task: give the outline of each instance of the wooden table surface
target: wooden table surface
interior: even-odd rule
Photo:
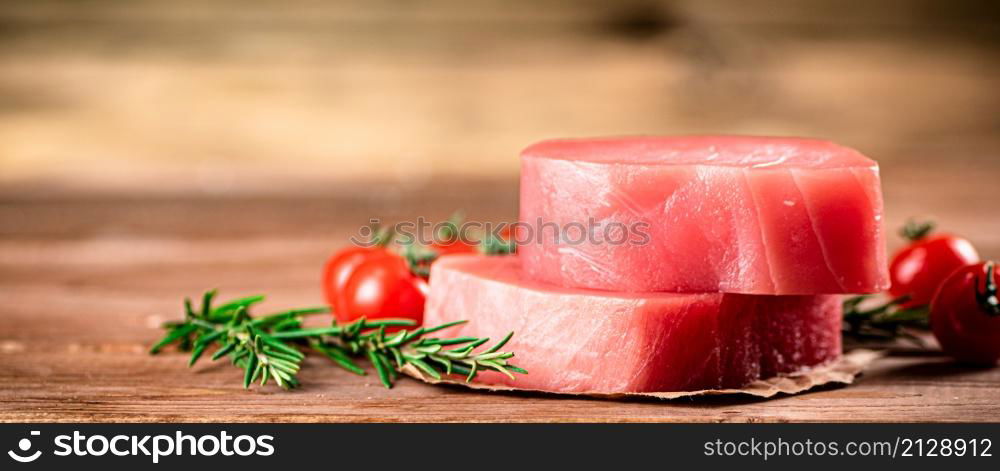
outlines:
[[[160,322],[180,316],[181,299],[217,286],[223,296],[267,293],[267,308],[320,304],[317,277],[324,258],[372,215],[388,220],[443,219],[457,207],[483,222],[516,218],[516,152],[538,138],[583,135],[729,133],[823,136],[859,149],[881,161],[889,227],[896,227],[909,215],[933,215],[945,228],[969,236],[986,257],[1000,258],[1000,152],[996,1],[844,2],[837,0],[655,0],[604,2],[561,0],[306,1],[60,0],[0,1],[0,361],[0,421],[646,421],[1000,421],[1000,371],[963,369],[934,354],[895,355],[878,362],[854,385],[765,401],[733,398],[626,402],[512,394],[488,394],[402,381],[391,392],[312,357],[302,374],[302,390],[239,389],[240,373],[227,365],[202,364],[190,371],[182,354],[146,355]]]
[[[207,198],[178,196],[132,198],[120,195],[72,195],[24,190],[0,194],[0,382],[0,421],[736,421],[1000,421],[1000,369],[979,370],[961,367],[934,353],[900,354],[879,361],[854,384],[769,400],[741,398],[708,398],[671,401],[618,401],[525,394],[495,394],[426,385],[405,378],[392,390],[383,389],[374,377],[356,377],[319,358],[309,358],[301,376],[304,388],[286,393],[273,386],[245,391],[240,388],[240,373],[228,365],[204,363],[189,371],[183,354],[169,352],[151,357],[145,350],[160,334],[159,323],[179,316],[182,296],[198,296],[203,289],[218,287],[224,297],[268,293],[268,309],[321,303],[317,279],[323,258],[372,214],[394,220],[424,214],[438,220],[459,204],[483,220],[505,220],[516,212],[515,182],[459,184],[441,184],[413,193],[360,197],[361,192],[348,189],[339,195]],[[926,168],[892,172],[886,183],[890,226],[921,209],[937,210],[945,223],[976,240],[986,257],[999,255],[994,204],[998,191],[984,185],[997,175],[995,168],[932,194],[917,190],[925,181],[940,180],[940,172]],[[985,191],[986,204],[970,197]]]

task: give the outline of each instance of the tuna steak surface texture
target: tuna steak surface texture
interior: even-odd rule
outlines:
[[[837,359],[841,352],[840,318],[841,306],[838,295],[789,296],[763,296],[738,294],[612,293],[604,291],[556,287],[525,279],[518,257],[492,257],[473,255],[454,255],[441,258],[432,267],[430,292],[426,307],[425,326],[467,319],[468,323],[443,331],[441,335],[491,337],[495,342],[512,330],[516,333],[503,350],[517,354],[510,362],[529,371],[513,380],[494,372],[480,373],[477,382],[562,393],[607,393],[682,391],[740,387],[759,379],[796,371]]]
[[[659,291],[693,293],[716,292],[775,295],[880,292],[888,286],[882,197],[877,163],[856,151],[826,141],[792,138],[706,136],[702,137],[638,137],[543,141],[524,150],[521,156],[520,218],[523,224],[518,233],[525,272],[530,278],[562,286],[636,292]]]

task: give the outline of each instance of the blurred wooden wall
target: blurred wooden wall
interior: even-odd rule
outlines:
[[[6,0],[0,4],[0,185],[21,189],[118,189],[134,192],[324,191],[346,182],[385,181],[414,186],[457,178],[514,180],[519,149],[534,140],[559,136],[653,133],[736,133],[821,136],[854,146],[881,160],[888,169],[917,161],[926,172],[913,174],[914,187],[895,190],[903,197],[936,180],[942,161],[980,179],[1000,175],[1000,26],[1000,1],[692,0],[677,1],[463,0],[219,1]]]

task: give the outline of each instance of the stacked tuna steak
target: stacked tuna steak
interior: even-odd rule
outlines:
[[[530,372],[513,380],[492,372],[481,375],[479,381],[554,392],[615,393],[738,388],[758,379],[797,371],[831,361],[840,356],[840,294],[878,292],[887,286],[881,194],[877,163],[855,151],[822,140],[743,137],[640,138],[548,140],[530,147],[521,154],[521,219],[517,257],[453,256],[434,263],[424,322],[430,325],[462,319],[470,321],[449,333],[499,338],[512,330],[517,332],[508,349],[517,353],[516,363]]]

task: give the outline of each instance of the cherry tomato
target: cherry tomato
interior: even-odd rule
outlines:
[[[429,247],[439,256],[450,254],[477,253],[476,245],[469,242],[467,233],[463,228],[464,214],[460,211],[456,211],[447,222],[438,229],[435,240]]]
[[[509,241],[514,240],[516,230],[516,226],[513,224],[506,224],[501,230],[499,235],[502,240]]]
[[[431,244],[430,248],[436,252],[440,256],[451,254],[477,253],[477,249],[476,246],[461,240],[454,240],[456,241],[443,242],[439,242]]]
[[[370,258],[358,265],[336,297],[335,314],[338,321],[349,322],[364,317],[371,319],[380,318],[404,318],[413,319],[419,325],[423,318],[424,303],[428,288],[426,280],[412,274],[405,260],[399,256]]]
[[[889,292],[894,297],[909,295],[910,299],[901,305],[905,307],[916,307],[926,305],[930,303],[939,286],[945,279],[959,268],[979,261],[979,254],[968,240],[951,235],[938,235],[918,239],[898,252],[893,258],[890,265],[891,286]]]
[[[971,363],[990,365],[995,364],[1000,357],[1000,303],[997,286],[1000,285],[1000,275],[997,271],[996,263],[991,261],[967,266],[958,270],[944,281],[933,300],[931,307],[930,321],[933,332],[944,351],[958,360]]]
[[[395,256],[382,246],[366,247],[353,246],[335,252],[328,260],[324,268],[322,279],[322,286],[325,299],[330,306],[336,309],[337,300],[337,294],[343,290],[349,278],[360,264],[369,259]]]

